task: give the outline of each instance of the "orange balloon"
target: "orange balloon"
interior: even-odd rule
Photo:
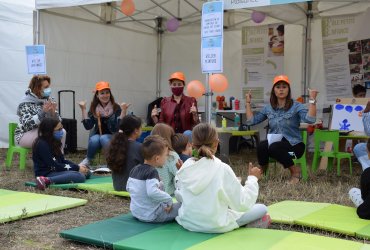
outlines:
[[[190,81],[187,85],[187,92],[189,96],[196,98],[202,97],[202,95],[206,93],[204,85],[199,81],[197,80],[192,80],[194,81]]]
[[[228,81],[226,77],[224,75],[220,74],[214,74],[210,76],[209,81],[210,87],[213,92],[219,92],[217,93],[224,92],[228,87]]]
[[[128,16],[131,16],[135,11],[135,5],[133,1],[134,0],[123,0],[121,4],[121,9],[122,13]]]

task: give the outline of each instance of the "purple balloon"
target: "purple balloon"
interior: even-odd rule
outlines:
[[[171,32],[175,32],[178,28],[180,26],[180,22],[176,19],[178,18],[172,18],[170,19],[166,22],[166,24],[167,30]]]
[[[256,11],[253,11],[251,16],[253,21],[256,23],[260,23],[263,22],[266,16],[265,13]]]

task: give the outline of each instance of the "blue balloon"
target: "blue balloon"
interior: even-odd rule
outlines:
[[[361,106],[357,106],[353,109],[358,112],[359,112],[363,110],[363,107]]]
[[[347,106],[346,105],[345,110],[350,113],[353,111],[353,107],[351,106]]]
[[[335,107],[336,110],[342,110],[344,107],[345,106],[341,104],[337,104]]]

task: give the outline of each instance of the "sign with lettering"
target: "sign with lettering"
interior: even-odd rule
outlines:
[[[28,74],[46,74],[46,68],[45,49],[45,45],[32,45],[30,46],[26,46],[27,65],[28,69]]]
[[[283,4],[293,3],[302,2],[307,2],[304,0],[224,0],[224,8],[227,9],[235,9],[246,8],[262,6],[274,5]]]
[[[223,1],[216,1],[214,2],[210,2],[203,4],[202,12],[201,45],[201,64],[203,73],[221,73],[223,70]]]

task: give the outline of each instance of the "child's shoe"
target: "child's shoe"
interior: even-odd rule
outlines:
[[[51,182],[49,178],[42,176],[38,176],[37,178],[36,176],[36,180],[37,188],[40,190],[44,190],[49,186]]]
[[[248,228],[264,228],[264,229],[268,228],[271,223],[271,219],[269,215],[267,214],[261,218],[250,223],[245,226]]]

